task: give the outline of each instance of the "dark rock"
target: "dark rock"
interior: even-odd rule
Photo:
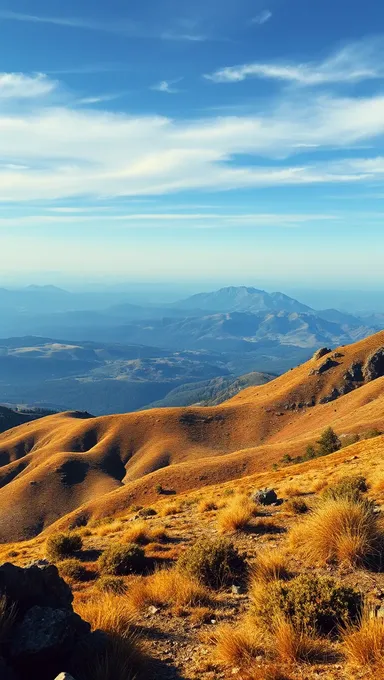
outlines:
[[[6,663],[4,659],[0,657],[0,676],[1,680],[18,680],[18,677],[14,672]]]
[[[252,496],[252,500],[256,503],[258,503],[265,506],[274,504],[278,500],[276,492],[270,488],[266,488],[264,489],[260,489],[255,492]]]
[[[319,367],[318,369],[314,371],[314,374],[316,374],[320,375],[324,373],[334,367],[339,366],[338,362],[334,361],[332,358],[328,357]]]
[[[318,360],[324,356],[330,353],[332,350],[325,347],[318,349],[314,354],[313,356],[313,360]]]
[[[377,350],[369,356],[363,368],[363,376],[366,381],[369,382],[384,376],[384,347]]]
[[[335,358],[340,358],[344,357],[344,354],[340,352],[336,352],[332,355],[334,359]]]
[[[73,599],[71,589],[59,575],[56,566],[43,564],[38,566],[34,565],[26,568],[19,567],[10,563],[6,563],[0,566],[0,594],[6,594],[9,600],[16,603],[20,619],[26,611],[36,605],[43,607],[49,607],[55,609],[67,609],[72,610],[71,604]]]
[[[320,404],[323,404],[331,402],[335,400],[341,396],[341,395],[340,391],[336,388],[334,388],[330,394],[321,398],[319,401]]]
[[[351,366],[346,372],[343,377],[344,380],[348,382],[363,382],[364,378],[362,368],[362,362],[354,362]]]
[[[31,656],[35,661],[40,657],[45,663],[49,659],[54,659],[57,663],[61,658],[64,662],[67,656],[73,649],[79,639],[84,638],[90,633],[90,625],[72,611],[47,607],[33,606],[26,614],[13,633],[11,647],[11,658],[24,661]]]

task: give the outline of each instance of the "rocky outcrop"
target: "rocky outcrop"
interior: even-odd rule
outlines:
[[[266,506],[271,505],[277,502],[278,498],[276,493],[273,489],[269,488],[265,488],[258,490],[252,494],[252,500],[256,503]]]
[[[79,658],[84,659],[89,654],[91,658],[104,650],[107,643],[106,638],[100,631],[92,633],[89,624],[81,619],[72,609],[72,594],[68,585],[60,578],[57,568],[44,562],[23,568],[7,563],[0,566],[0,595],[6,598],[7,605],[13,613],[10,629],[5,640],[1,640],[0,675],[1,680],[28,680],[35,678],[41,680],[51,680],[66,668],[69,672],[76,667]],[[70,680],[71,676],[62,673],[61,678]]]
[[[331,369],[339,365],[339,363],[329,356],[317,369],[313,369],[310,373],[310,375],[321,375]]]
[[[368,357],[366,362],[363,368],[363,376],[365,381],[369,382],[384,376],[384,347],[377,350]]]
[[[313,360],[317,361],[318,360],[324,356],[330,353],[332,350],[328,348],[324,347],[319,349],[314,353],[313,358]]]

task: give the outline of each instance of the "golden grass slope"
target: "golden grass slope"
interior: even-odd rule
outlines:
[[[21,540],[37,534],[60,518],[79,509],[87,515],[115,514],[135,503],[152,502],[157,496],[156,485],[178,493],[271,469],[271,465],[285,454],[296,455],[304,452],[307,445],[314,442],[325,427],[331,425],[339,435],[364,431],[374,427],[384,430],[384,377],[365,384],[356,381],[355,390],[329,403],[321,404],[320,400],[345,385],[345,374],[356,362],[364,364],[371,355],[384,347],[384,331],[318,360],[312,360],[265,385],[249,388],[219,407],[162,409],[95,418],[75,412],[54,415],[19,427],[0,435],[0,541]],[[316,372],[329,357],[334,364],[323,373]]]

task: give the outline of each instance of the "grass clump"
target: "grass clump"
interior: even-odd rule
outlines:
[[[198,506],[198,510],[201,514],[202,513],[213,511],[218,509],[218,507],[216,503],[211,499],[203,499],[199,502]]]
[[[71,558],[61,561],[57,566],[61,577],[70,581],[79,582],[84,582],[90,580],[91,574],[82,563],[78,560]]]
[[[164,529],[160,527],[158,528],[150,528],[145,521],[136,521],[125,531],[122,538],[123,542],[140,544],[141,545],[145,545],[152,542],[162,542],[167,540],[167,535]]]
[[[127,587],[124,581],[121,577],[115,576],[110,576],[106,575],[101,577],[97,582],[97,587],[100,591],[116,595],[122,595],[126,593]]]
[[[357,619],[361,611],[362,602],[360,593],[351,588],[339,584],[331,578],[302,574],[288,582],[272,581],[267,586],[251,591],[251,598],[256,616],[261,619],[266,626],[270,628],[273,623],[272,615],[281,616],[293,625],[297,631],[302,631],[309,635],[318,633],[324,635],[337,631],[339,626]]]
[[[232,533],[243,530],[248,526],[256,511],[256,504],[248,497],[240,494],[233,497],[229,504],[221,511],[218,517],[218,521],[219,531],[222,533]]]
[[[358,624],[348,626],[345,631],[343,637],[343,650],[347,659],[352,665],[363,668],[374,666],[381,664],[384,671],[384,622],[382,618],[370,618],[368,612],[365,611]]]
[[[290,538],[291,546],[295,548],[311,563],[343,563],[351,565],[372,566],[377,565],[381,558],[384,535],[383,530],[375,513],[370,503],[345,497],[335,498],[329,498],[320,503],[316,510],[305,520],[291,531]]]
[[[278,580],[284,581],[289,579],[290,575],[287,567],[285,555],[279,551],[275,550],[264,550],[257,555],[255,562],[252,563],[252,567],[250,583],[251,591],[253,585],[266,584]]]
[[[54,561],[73,556],[77,552],[81,550],[82,546],[82,538],[77,532],[63,532],[50,535],[46,542],[46,554],[49,560]]]
[[[231,582],[240,580],[244,577],[246,570],[246,564],[244,559],[227,539],[221,538],[213,539],[201,539],[186,549],[177,562],[177,569],[195,578],[204,584],[215,589],[218,589],[231,583]]]
[[[361,500],[361,494],[367,491],[367,486],[365,478],[359,475],[352,475],[350,476],[345,476],[332,485],[331,485],[324,490],[322,494],[322,499],[330,499],[337,500],[341,498],[345,498],[355,500]]]
[[[325,661],[329,653],[329,648],[325,640],[308,633],[301,629],[297,629],[290,620],[281,615],[274,618],[272,643],[274,652],[281,662],[290,664],[295,662],[308,663],[313,663]]]
[[[265,655],[264,641],[260,630],[255,626],[253,622],[246,619],[239,627],[235,628],[228,624],[224,624],[218,627],[214,634],[213,639],[216,645],[215,656],[218,662],[229,667],[245,667],[250,665],[256,657]]]
[[[161,510],[160,512],[161,516],[165,517],[177,514],[181,512],[182,511],[182,507],[180,503],[172,502],[171,502],[162,506]]]
[[[152,605],[159,607],[166,606],[172,606],[177,607],[203,605],[209,601],[207,589],[195,579],[173,568],[168,570],[164,569],[160,570],[149,576],[139,580],[133,585],[128,594],[128,598],[130,605],[134,611],[140,610],[147,606]]]
[[[0,598],[0,646],[6,645],[9,641],[9,637],[13,626],[15,624],[17,612],[16,605],[12,603],[8,600],[6,596],[2,595]]]
[[[112,543],[102,554],[98,559],[100,573],[105,575],[121,576],[133,573],[142,573],[146,565],[146,560],[144,550],[135,543],[124,545],[117,544]]]
[[[293,497],[288,499],[284,506],[287,511],[293,514],[297,515],[304,514],[308,512],[309,508],[307,504],[303,498],[299,497]]]

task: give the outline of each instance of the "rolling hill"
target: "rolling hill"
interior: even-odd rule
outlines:
[[[138,502],[150,502],[156,498],[158,484],[174,494],[268,470],[285,454],[292,456],[304,453],[307,445],[314,442],[325,427],[332,425],[339,434],[361,433],[373,428],[384,429],[384,331],[355,344],[317,354],[310,361],[264,385],[248,388],[219,406],[161,409],[94,418],[85,413],[67,412],[22,425],[0,435],[0,536],[2,541],[21,539],[36,535],[61,518],[68,522],[85,521],[89,518],[115,514]]]

